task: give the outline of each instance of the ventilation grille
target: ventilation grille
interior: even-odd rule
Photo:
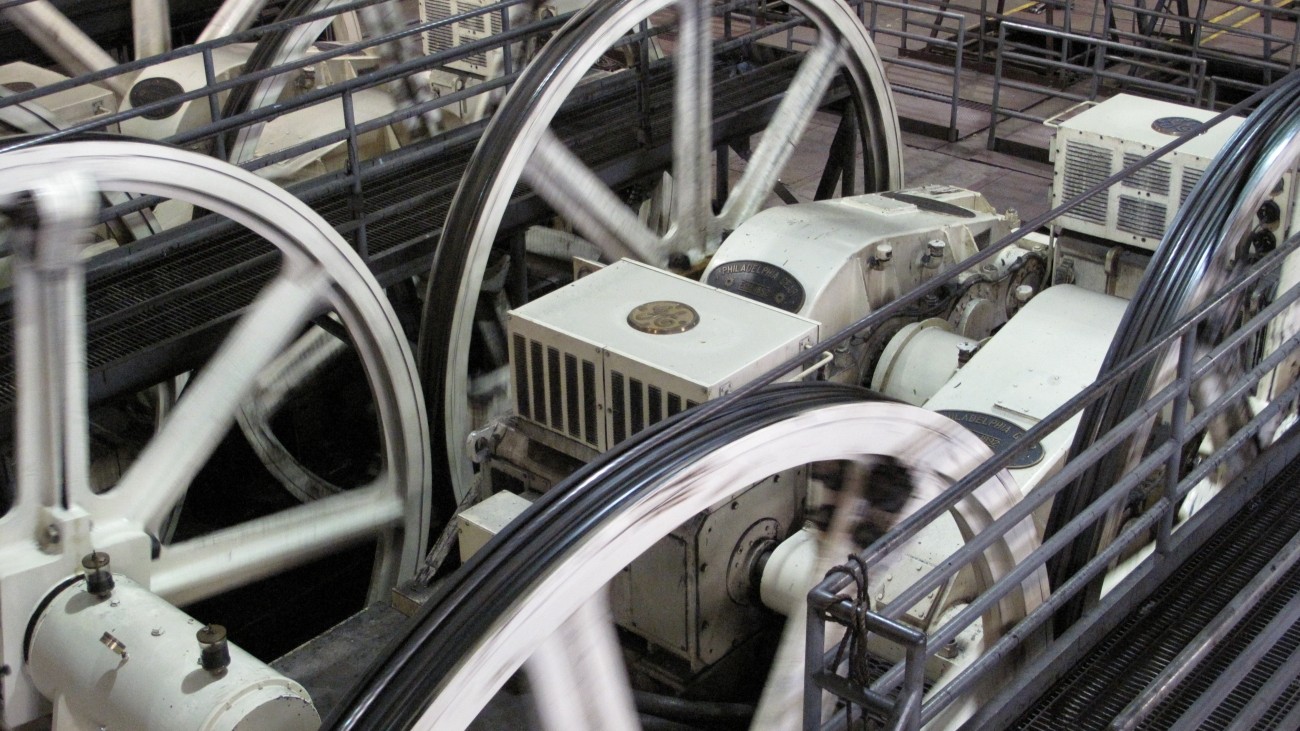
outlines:
[[[1105,180],[1111,173],[1112,154],[1105,148],[1068,139],[1065,148],[1065,158],[1062,185],[1064,199],[1069,200],[1083,193],[1091,187]],[[1102,225],[1106,223],[1108,200],[1106,192],[1103,191],[1088,198],[1072,209],[1068,215]]]
[[[1163,237],[1165,229],[1166,209],[1165,205],[1126,196],[1119,196],[1119,215],[1117,223],[1117,228],[1122,231],[1157,240]]]
[[[697,406],[697,402],[685,399],[681,395],[665,391],[660,387],[648,384],[615,370],[610,373],[610,391],[609,416],[611,424],[611,446],[616,445],[657,423],[682,411],[684,406],[690,408]]]
[[[472,17],[458,22],[433,28],[424,33],[425,53],[431,55],[501,33],[501,13],[498,11]],[[422,7],[426,22],[442,19],[483,7],[486,3],[481,0],[424,0]],[[488,64],[486,50],[449,63],[451,67],[478,72],[486,72]]]
[[[453,29],[453,24],[446,24],[429,30],[424,33],[424,42],[426,55],[431,55],[449,50],[455,46],[455,40]],[[425,22],[452,17],[451,0],[425,0],[423,6],[425,13]]]
[[[516,411],[520,416],[595,447],[599,447],[598,436],[597,373],[595,363],[536,341],[515,333],[511,344]]]
[[[1123,187],[1138,189],[1156,195],[1165,196],[1169,195],[1172,166],[1166,161],[1156,161],[1145,167],[1134,172],[1121,182]],[[1133,166],[1144,159],[1145,155],[1134,153],[1125,153],[1123,157],[1125,168]]]
[[[1181,180],[1179,204],[1180,206],[1184,203],[1191,192],[1199,182],[1204,173],[1203,170],[1187,167],[1183,169]]]

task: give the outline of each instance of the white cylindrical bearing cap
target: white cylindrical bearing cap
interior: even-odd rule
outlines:
[[[805,527],[781,542],[764,565],[760,585],[760,599],[766,607],[788,617],[794,608],[806,602],[807,595],[821,577],[815,575],[819,557],[819,542],[820,532],[812,528]]]
[[[204,625],[124,576],[114,575],[116,584],[109,597],[101,598],[86,591],[84,579],[58,590],[37,619],[30,638],[28,670],[36,687],[50,699],[59,699],[85,727],[122,731],[317,731],[321,720],[304,688],[233,644],[229,645],[231,662],[222,674],[212,673],[200,667],[200,647],[195,634]]]

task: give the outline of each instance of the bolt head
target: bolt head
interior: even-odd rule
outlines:
[[[83,568],[87,570],[99,570],[108,566],[110,561],[108,553],[96,551],[86,555],[81,562]]]
[[[211,645],[226,640],[226,630],[223,625],[213,624],[209,624],[199,629],[196,633],[196,638],[200,644]]]

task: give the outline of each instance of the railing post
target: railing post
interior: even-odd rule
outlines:
[[[803,731],[819,731],[822,722],[821,715],[821,689],[813,680],[825,671],[825,621],[820,610],[813,601],[811,593],[807,599],[808,607],[805,618],[807,623],[805,651],[803,710]]]
[[[958,15],[957,44],[954,57],[954,68],[952,90],[952,98],[950,106],[949,141],[954,142],[959,137],[957,119],[961,88],[961,76],[963,68],[963,60],[966,38],[966,19],[964,15]]]
[[[1179,343],[1177,370],[1178,391],[1172,403],[1171,432],[1170,438],[1173,448],[1166,464],[1165,494],[1169,507],[1161,517],[1157,530],[1156,551],[1162,556],[1168,555],[1171,548],[1171,537],[1183,465],[1183,452],[1187,438],[1187,411],[1190,405],[1191,373],[1195,350],[1196,328],[1188,328],[1181,337]]]
[[[1006,36],[1005,23],[999,22],[997,45],[995,51],[995,68],[990,113],[988,137],[986,146],[987,150],[994,150],[996,146],[996,132],[1000,94],[1000,88],[1003,71],[1004,48]]]
[[[504,74],[508,76],[513,73],[512,43],[509,40],[502,44],[503,62],[503,68]],[[498,11],[501,16],[501,30],[503,34],[508,33],[510,29],[510,22],[508,8],[503,8]]]
[[[202,53],[205,76],[205,85],[209,88],[215,85],[215,67],[212,55],[211,48],[204,48]],[[221,119],[221,112],[218,100],[218,95],[214,92],[210,92],[207,96],[210,115],[210,121],[213,125]],[[224,133],[219,132],[215,135],[214,144],[214,156],[219,159],[226,160],[227,156]]]
[[[342,96],[342,102],[345,128],[347,132],[348,173],[351,181],[351,198],[349,208],[356,226],[354,230],[354,245],[362,260],[368,263],[368,245],[364,199],[364,193],[361,182],[359,149],[354,110],[352,89],[345,89]]]

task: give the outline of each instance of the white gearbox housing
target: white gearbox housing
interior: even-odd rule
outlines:
[[[639,263],[623,259],[507,314],[512,396],[518,417],[602,452],[647,427],[688,408],[727,393],[809,348],[819,339],[818,324],[808,319]]]
[[[827,337],[891,300],[977,252],[983,246],[1002,237],[1020,224],[1013,211],[1000,216],[980,194],[951,186],[931,185],[912,189],[767,209],[753,216],[729,236],[715,254],[704,274],[706,283],[817,321]]]
[[[925,408],[943,413],[977,434],[995,453],[1007,449],[1031,427],[1095,381],[1128,304],[1125,300],[1069,285],[1058,285],[1046,289],[1033,298],[946,383],[923,404]],[[1026,493],[1062,467],[1082,415],[1076,415],[1010,464],[1009,471]]]

